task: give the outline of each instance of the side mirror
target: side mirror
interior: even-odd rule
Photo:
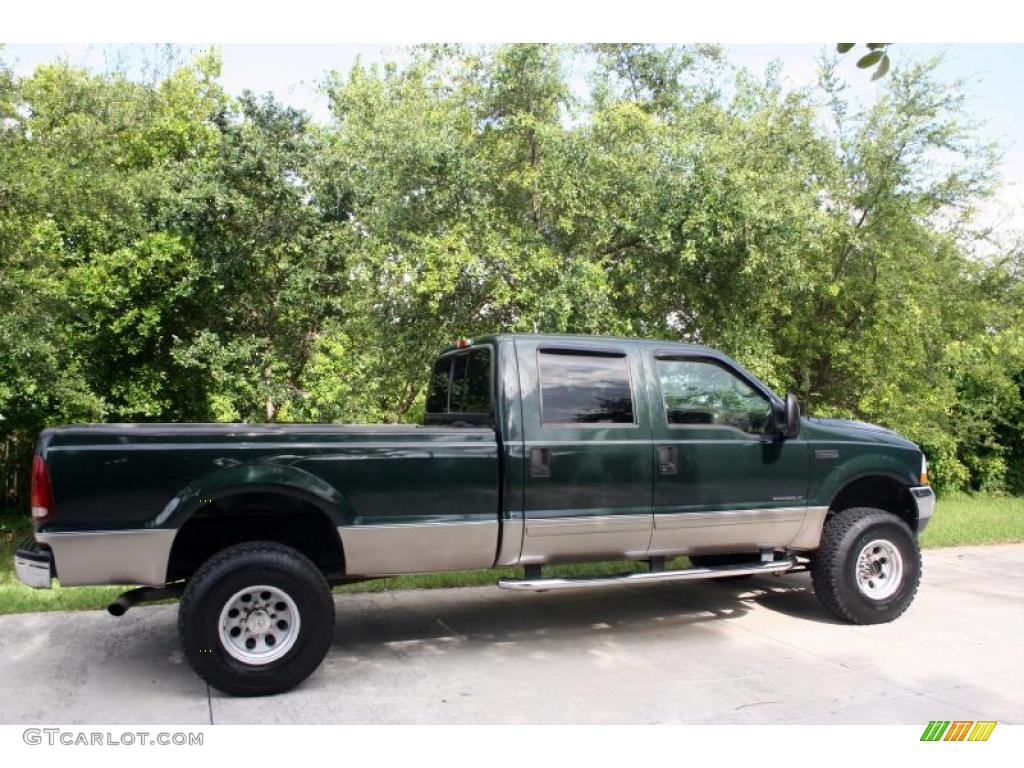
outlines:
[[[800,435],[801,427],[801,415],[799,403],[795,395],[791,392],[787,394],[785,402],[784,421],[781,426],[782,437],[787,438],[795,438]]]
[[[799,404],[796,397],[793,393],[789,393],[783,403],[776,403],[774,407],[773,433],[776,438],[783,439],[794,438],[799,436],[801,425]]]

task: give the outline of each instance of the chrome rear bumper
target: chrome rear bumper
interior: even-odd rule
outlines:
[[[53,564],[52,553],[48,550],[39,548],[30,539],[17,548],[15,554],[15,571],[20,581],[30,587],[38,589],[50,589],[53,577]]]

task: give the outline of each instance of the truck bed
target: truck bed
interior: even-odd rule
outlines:
[[[137,559],[134,553],[152,549],[151,557],[163,559],[173,531],[202,508],[243,489],[247,494],[282,494],[325,510],[338,530],[345,529],[346,565],[349,573],[371,575],[492,566],[497,552],[500,505],[498,441],[492,428],[399,425],[105,424],[48,429],[41,438],[40,451],[49,468],[57,514],[39,527],[40,539],[54,548],[65,584],[85,583],[86,574],[75,574],[76,551],[83,552],[98,530],[131,533],[110,556]],[[154,569],[140,583],[152,583]],[[88,547],[91,560],[99,555]]]

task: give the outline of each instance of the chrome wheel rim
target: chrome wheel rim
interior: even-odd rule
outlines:
[[[234,658],[249,665],[266,665],[282,657],[294,646],[300,632],[300,616],[294,600],[282,588],[266,585],[255,585],[238,591],[224,603],[219,620],[219,636],[222,646]]]
[[[899,588],[902,581],[904,568],[902,556],[897,546],[888,540],[878,539],[868,543],[861,549],[856,562],[856,578],[858,587],[862,594],[873,600],[883,600],[892,596]]]

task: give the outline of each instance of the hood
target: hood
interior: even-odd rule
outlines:
[[[878,425],[855,420],[814,417],[803,417],[803,424],[810,427],[816,436],[835,439],[846,439],[885,443],[911,448],[917,448],[916,444],[894,431]]]

